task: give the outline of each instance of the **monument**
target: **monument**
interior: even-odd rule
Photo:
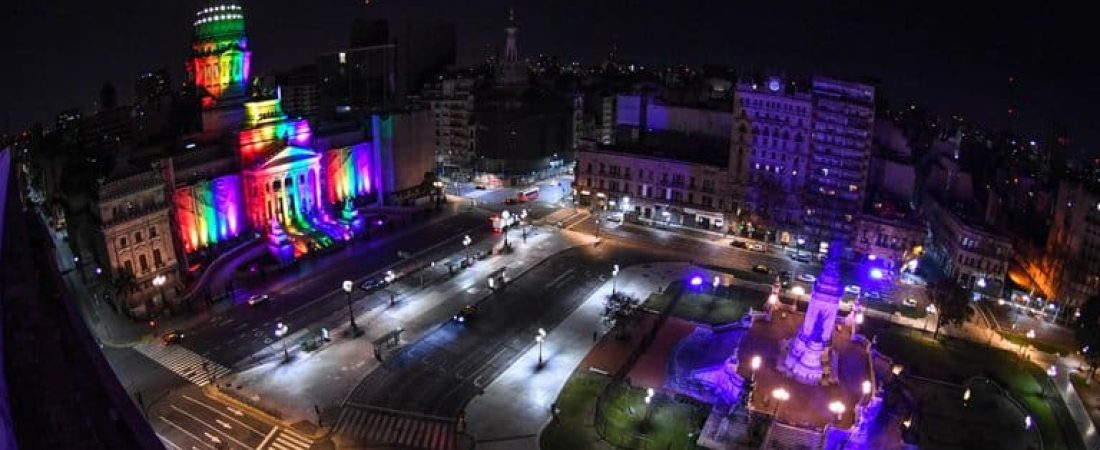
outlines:
[[[839,255],[834,251],[828,257],[821,273],[815,282],[805,317],[797,335],[788,340],[786,356],[781,362],[778,370],[805,384],[819,384],[830,381],[829,374],[835,373],[829,368],[831,338],[836,326],[837,313],[841,299],[844,293],[840,278]],[[834,249],[843,247],[837,244]]]

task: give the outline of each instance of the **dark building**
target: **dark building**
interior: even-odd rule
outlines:
[[[545,87],[529,85],[529,72],[519,58],[517,44],[517,27],[511,16],[506,31],[506,43],[494,85],[476,94],[474,110],[478,153],[477,167],[479,183],[492,185],[501,184],[509,185],[526,184],[549,175],[563,167],[566,160],[573,160],[574,103],[572,98]]]
[[[321,111],[320,102],[319,75],[317,65],[305,65],[277,75],[276,79],[282,100],[284,110],[289,116],[304,117],[312,117]]]
[[[156,70],[139,75],[135,80],[134,84],[135,104],[158,104],[163,98],[171,96],[171,77],[166,68],[161,68]]]
[[[399,107],[401,103],[396,84],[396,61],[395,46],[390,44],[353,48],[323,55],[317,58],[317,66],[321,114],[326,115],[384,111]]]
[[[396,90],[399,96],[411,95],[420,92],[433,76],[443,72],[450,66],[454,64],[456,59],[456,35],[454,23],[446,20],[430,19],[411,19],[392,23],[384,19],[358,19],[352,25],[350,45],[354,48],[391,44],[396,47]]]

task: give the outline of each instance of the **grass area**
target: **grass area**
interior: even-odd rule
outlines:
[[[758,292],[742,288],[720,287],[716,293],[708,287],[701,290],[685,289],[680,292],[681,297],[672,311],[673,316],[684,319],[703,323],[718,324],[730,323],[741,319],[750,307],[760,311],[763,307],[766,296]],[[652,294],[646,301],[643,306],[648,309],[663,310],[672,299],[671,293],[673,289],[666,289],[666,294]]]
[[[873,320],[865,323],[864,334],[878,337],[878,349],[905,366],[907,372],[916,375],[956,383],[960,383],[971,377],[978,376],[988,377],[1007,389],[1032,415],[1042,435],[1046,450],[1084,448],[1081,440],[1065,406],[1055,393],[1053,385],[1047,377],[1044,370],[1019,358],[1016,354],[968,341],[941,336],[939,341],[931,340],[930,334]]]
[[[1026,345],[1030,344],[1032,348],[1041,351],[1052,354],[1066,355],[1074,351],[1066,347],[1035,339],[1028,339],[1023,335],[1007,332],[998,332],[1002,337],[1018,346]]]
[[[604,408],[600,429],[607,442],[624,448],[679,449],[694,449],[694,439],[689,440],[688,435],[697,436],[706,417],[707,410],[690,404],[683,404],[661,395],[656,396],[651,403],[648,418],[644,398],[646,394],[644,389],[622,385],[609,387],[610,377],[578,370],[569,379],[559,395],[556,403],[561,413],[541,433],[540,448],[546,450],[583,450],[606,448],[606,444],[596,445],[601,439],[594,422],[597,400],[606,389],[610,389]]]
[[[595,448],[594,443],[599,440],[592,423],[594,415],[596,399],[610,381],[609,377],[583,371],[577,371],[572,375],[563,388],[556,402],[560,412],[557,419],[548,424],[541,434],[540,448],[548,450],[586,450]]]

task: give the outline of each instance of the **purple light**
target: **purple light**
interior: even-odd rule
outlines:
[[[883,278],[883,273],[881,269],[877,268],[873,268],[870,272],[870,275],[872,279],[879,280]]]
[[[376,223],[376,225],[380,226],[383,225],[383,220],[378,220]]]
[[[695,276],[691,278],[690,283],[693,286],[699,286],[701,285],[703,280],[701,276]]]

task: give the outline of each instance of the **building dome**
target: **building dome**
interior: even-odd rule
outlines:
[[[243,9],[235,1],[229,0],[209,2],[196,12],[194,24],[196,40],[242,40],[245,34]]]

